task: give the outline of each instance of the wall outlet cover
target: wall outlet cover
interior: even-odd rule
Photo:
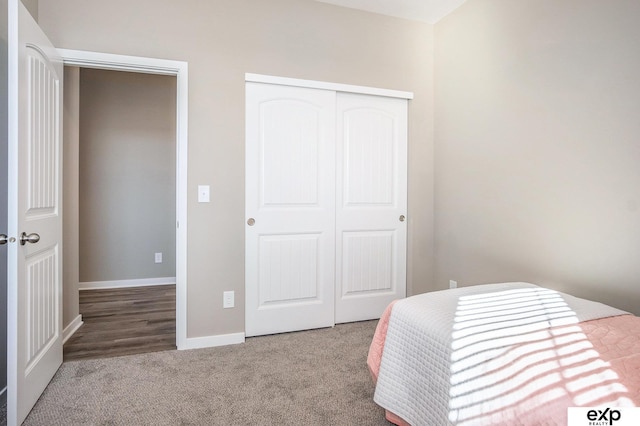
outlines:
[[[155,263],[162,263],[162,253],[155,253]]]
[[[233,308],[234,306],[234,291],[224,291],[223,294],[223,308]]]

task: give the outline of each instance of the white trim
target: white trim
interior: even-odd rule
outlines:
[[[352,85],[311,80],[307,80],[257,74],[249,73],[245,73],[245,82],[252,82],[274,84],[298,87],[321,89],[342,92],[363,94],[406,99],[413,99],[414,95],[413,92],[409,92],[386,89],[372,87]]]
[[[192,338],[187,338],[184,346],[177,348],[181,350],[192,349],[196,349],[240,344],[245,342],[245,333],[233,333],[229,334],[217,335]]]
[[[158,278],[135,279],[125,280],[102,281],[88,282],[80,282],[78,286],[78,290],[87,290],[106,289],[119,288],[142,287],[148,286],[171,285],[176,284],[176,277],[162,277]]]
[[[18,39],[19,1],[11,0],[8,3],[8,31],[7,35],[8,45],[8,148],[8,163],[7,167],[8,181],[7,203],[8,209],[7,228],[9,236],[18,236],[18,195],[17,191],[18,181],[18,118],[19,52]],[[12,426],[17,424],[18,394],[18,372],[19,368],[18,349],[19,340],[18,329],[18,302],[17,277],[18,251],[17,244],[9,244],[7,250],[7,389],[11,388],[13,392],[7,392],[7,425]]]
[[[115,70],[151,74],[176,75],[183,62],[170,60],[166,60],[144,57],[140,57],[85,51],[58,48],[57,50],[63,58],[65,66],[75,66],[83,68],[89,68]]]
[[[64,328],[63,333],[63,344],[66,343],[69,338],[83,325],[82,316],[80,313],[79,315],[72,320],[67,327]]]
[[[187,185],[188,159],[188,63],[181,61],[119,55],[104,53],[64,49],[58,49],[66,65],[144,73],[170,75],[176,76],[176,183],[176,344],[179,350],[186,344],[187,334],[187,199],[188,190]]]

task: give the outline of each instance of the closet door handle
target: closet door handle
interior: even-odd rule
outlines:
[[[247,224],[250,226],[253,226],[255,224],[255,220],[254,218],[250,218],[247,220]]]
[[[399,220],[400,222],[404,222],[405,221],[405,217],[404,215],[400,215]]]
[[[28,235],[24,232],[22,232],[20,239],[20,245],[25,245],[27,242],[33,244],[39,242],[40,238],[40,236],[36,233],[32,233]]]

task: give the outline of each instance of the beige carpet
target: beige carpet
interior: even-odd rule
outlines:
[[[367,351],[376,325],[375,321],[339,325],[334,328],[308,331],[247,339],[245,344],[216,348],[182,351],[169,351],[104,359],[65,362],[26,420],[24,425],[337,425],[387,425],[383,412],[373,401],[373,386],[366,364]]]

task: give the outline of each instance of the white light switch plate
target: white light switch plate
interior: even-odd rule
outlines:
[[[206,203],[210,202],[210,186],[208,185],[198,185],[198,202],[201,203]]]

